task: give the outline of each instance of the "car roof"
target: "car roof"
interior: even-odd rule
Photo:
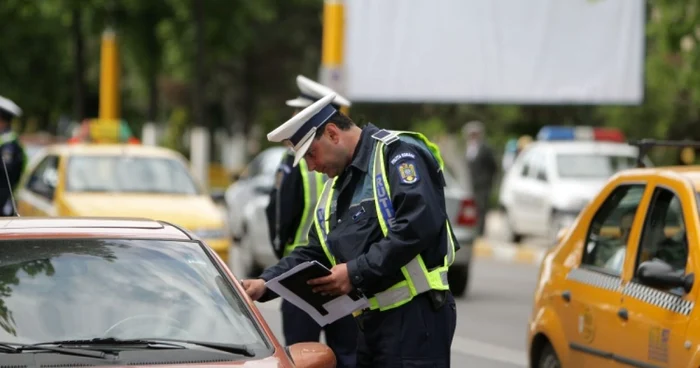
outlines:
[[[65,155],[126,155],[157,157],[182,159],[184,157],[179,153],[167,148],[156,146],[136,144],[102,144],[80,143],[75,143],[71,144],[54,144],[49,146],[49,152]]]
[[[689,165],[685,166],[664,166],[645,168],[640,168],[628,169],[620,172],[616,175],[623,178],[637,178],[641,176],[661,176],[674,178],[678,180],[683,180],[688,181],[695,190],[700,190],[700,165]]]
[[[170,240],[189,240],[193,239],[187,231],[176,225],[166,222],[143,218],[101,217],[1,217],[0,222],[0,240],[17,239],[56,238],[107,238],[140,239],[144,238]]]

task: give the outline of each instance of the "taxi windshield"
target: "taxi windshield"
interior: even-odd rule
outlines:
[[[165,338],[245,345],[257,350],[267,350],[266,342],[257,328],[242,298],[223,277],[197,242],[156,240],[94,239],[43,239],[39,240],[6,240],[0,242],[0,341],[7,343],[34,343],[61,340],[78,340],[109,337],[124,339],[151,338]]]
[[[66,175],[66,192],[110,192],[133,193],[151,193],[197,195],[199,191],[185,165],[174,159],[158,157],[123,156],[74,156],[68,161]]]
[[[556,164],[558,176],[562,178],[583,179],[589,178],[596,179],[602,179],[607,178],[622,170],[636,167],[636,158],[632,156],[620,155],[586,154],[556,154]]]

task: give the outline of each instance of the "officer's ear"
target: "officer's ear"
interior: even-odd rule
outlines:
[[[333,123],[331,122],[326,125],[324,134],[325,133],[327,135],[331,142],[335,144],[339,143],[340,139],[340,129]]]

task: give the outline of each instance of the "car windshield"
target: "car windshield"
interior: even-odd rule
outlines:
[[[622,170],[636,167],[636,158],[632,156],[618,155],[588,154],[557,154],[556,159],[557,171],[560,178],[575,178],[579,179],[592,178],[598,179],[607,178]]]
[[[66,183],[66,191],[73,192],[110,192],[133,193],[155,193],[193,195],[200,194],[197,187],[185,165],[174,159],[158,157],[118,156],[106,156],[74,156],[68,161]]]
[[[38,240],[0,240],[0,341],[22,344],[61,340],[78,340],[108,337],[127,339],[140,338],[165,338],[247,345],[254,349],[267,350],[266,342],[257,328],[242,298],[217,269],[198,242],[156,240],[92,239],[44,239]]]

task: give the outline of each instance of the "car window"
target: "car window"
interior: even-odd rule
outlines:
[[[622,185],[616,188],[603,203],[594,216],[588,229],[582,262],[583,266],[591,267],[597,270],[617,276],[621,274],[629,236],[635,216],[645,188],[641,183],[633,185]]]
[[[683,214],[679,198],[674,192],[668,189],[659,187],[655,189],[651,201],[640,240],[640,250],[638,254],[635,269],[643,262],[654,258],[665,262],[673,267],[674,271],[683,274],[686,267],[688,251],[688,243],[685,224],[683,218]]]
[[[541,149],[533,158],[533,168],[532,172],[530,176],[537,180],[541,182],[547,182],[548,179],[547,174],[546,166],[547,158],[544,153]]]
[[[58,180],[58,172],[59,156],[54,155],[47,156],[39,163],[31,174],[27,183],[27,189],[30,191],[47,199],[52,200],[54,196],[54,194]]]
[[[522,161],[522,165],[520,173],[522,177],[527,177],[533,175],[533,158],[536,154],[537,149],[530,149],[523,153]]]
[[[71,157],[67,164],[66,175],[66,191],[73,192],[159,193],[193,195],[199,194],[199,190],[186,166],[179,161],[171,158],[138,156],[116,156],[103,155],[99,156],[77,156]]]
[[[267,350],[268,345],[242,298],[213,264],[200,243],[190,241],[102,239],[41,239],[37,240],[7,240],[0,242],[0,341],[15,343],[35,343],[56,340],[68,340],[110,337],[129,339],[134,338],[168,338],[247,345],[255,349]]]
[[[556,165],[557,175],[562,178],[578,179],[595,178],[607,178],[622,170],[636,167],[636,157],[632,156],[619,155],[587,154],[580,154],[560,153],[556,155]]]

